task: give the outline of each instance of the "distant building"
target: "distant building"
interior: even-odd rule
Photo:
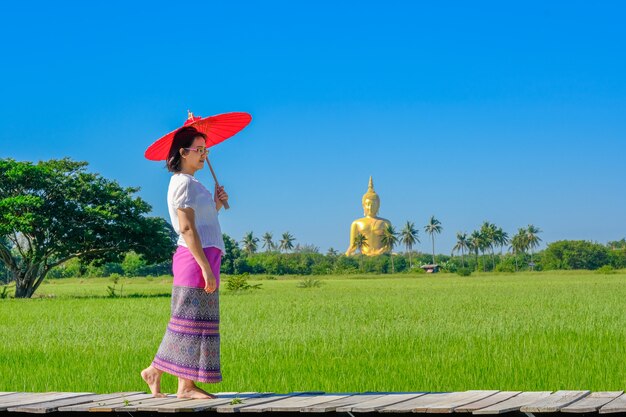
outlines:
[[[427,265],[422,265],[421,268],[427,273],[435,273],[439,272],[440,266],[437,264],[425,264]]]

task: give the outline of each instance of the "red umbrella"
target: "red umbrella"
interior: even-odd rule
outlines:
[[[251,115],[243,112],[232,112],[203,118],[199,116],[195,116],[188,110],[188,118],[184,123],[183,127],[191,126],[207,136],[206,141],[206,147],[209,148],[233,136],[248,125],[251,120]],[[180,129],[176,129],[162,137],[149,146],[145,153],[147,159],[155,161],[166,160],[175,134]],[[217,186],[219,186],[216,176],[208,159],[206,159]],[[224,207],[229,208],[227,202]]]
[[[188,111],[188,118],[182,127],[192,126],[207,136],[206,143],[207,148],[220,143],[226,139],[233,136],[248,125],[251,120],[251,115],[243,112],[234,112],[217,115],[204,118],[194,115]],[[146,150],[145,155],[147,159],[155,161],[166,160],[175,134],[180,129],[176,129],[157,140]]]

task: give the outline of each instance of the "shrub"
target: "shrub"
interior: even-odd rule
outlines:
[[[599,274],[612,274],[616,273],[616,270],[610,265],[605,265],[596,270],[595,272]]]
[[[496,264],[495,272],[516,272],[516,268],[515,259],[513,256],[504,256],[500,263]]]
[[[458,268],[457,273],[458,275],[463,276],[470,276],[472,272],[471,269],[467,268],[468,267],[464,267],[462,268]]]
[[[609,249],[600,244],[587,241],[580,241],[564,240],[550,243],[543,253],[543,264],[546,269],[585,269],[594,270],[610,263]]]
[[[252,285],[248,283],[249,273],[242,273],[244,274],[230,276],[227,282],[226,288],[230,291],[246,291],[250,289],[260,289],[262,284],[256,284]]]
[[[123,282],[121,285],[119,290],[119,294],[118,295],[117,288],[117,283],[118,285],[120,279],[120,275],[115,273],[109,277],[109,278],[113,285],[111,286],[107,286],[107,293],[108,297],[113,298],[119,297],[123,296]]]
[[[323,284],[322,283],[321,281],[312,277],[306,277],[298,283],[297,287],[300,288],[310,288],[319,287]]]

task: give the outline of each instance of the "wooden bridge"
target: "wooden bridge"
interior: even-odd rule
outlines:
[[[63,413],[77,416],[89,412],[108,412],[133,416],[138,413],[145,417],[149,414],[187,412],[220,413],[277,413],[285,415],[291,413],[344,413],[351,417],[358,413],[449,413],[485,415],[489,414],[524,413],[529,417],[539,414],[626,414],[626,395],[623,391],[607,392],[574,391],[538,392],[480,390],[459,392],[415,392],[391,393],[375,392],[351,393],[297,392],[286,394],[246,392],[218,393],[216,399],[201,400],[179,399],[172,395],[164,398],[155,398],[143,392],[124,392],[108,394],[58,392],[39,393],[0,392],[0,415],[17,417],[21,413]]]

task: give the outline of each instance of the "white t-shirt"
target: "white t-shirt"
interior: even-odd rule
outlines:
[[[186,247],[187,246],[180,232],[177,208],[194,208],[195,225],[203,248],[212,247],[219,248],[224,255],[225,249],[221,230],[218,219],[218,214],[214,200],[212,195],[194,176],[182,173],[176,173],[172,175],[169,186],[167,199],[169,212],[172,225],[179,236],[177,244]]]

